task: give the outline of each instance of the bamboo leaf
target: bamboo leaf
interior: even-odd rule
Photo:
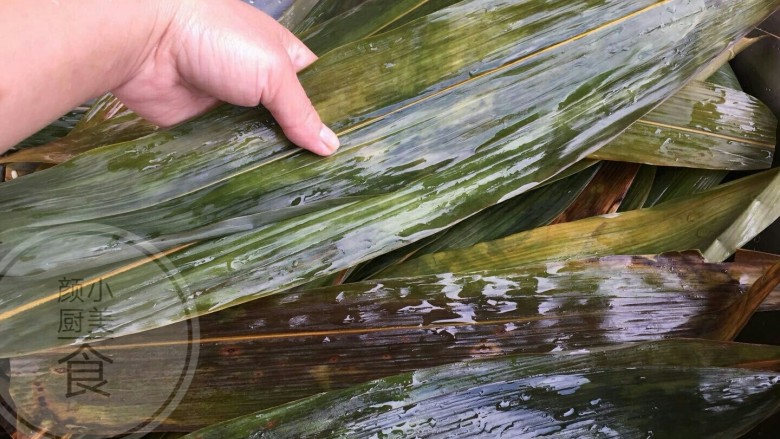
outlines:
[[[758,194],[734,222],[721,234],[717,237],[703,253],[706,258],[713,261],[721,261],[726,259],[737,249],[746,244],[780,216],[780,190],[767,190]]]
[[[76,132],[93,128],[98,126],[114,118],[125,116],[130,113],[129,109],[123,104],[111,93],[107,93],[94,101],[84,116],[72,130]]]
[[[447,7],[454,5],[463,0],[427,0],[421,5],[409,13],[399,18],[391,24],[387,26],[386,31],[392,30],[396,28],[404,25],[414,20],[431,14]]]
[[[604,162],[598,172],[574,202],[563,212],[550,223],[555,224],[574,221],[579,219],[616,212],[638,172],[640,165],[615,162]]]
[[[726,63],[705,81],[713,84],[732,89],[742,91],[742,88],[740,83],[729,63]]]
[[[331,437],[384,435],[390,437],[444,437],[454,434],[472,437],[525,436],[646,438],[650,433],[655,437],[698,437],[727,438],[739,436],[779,408],[780,386],[775,371],[748,370],[717,365],[724,360],[707,361],[689,353],[716,349],[732,364],[750,360],[739,355],[744,350],[778,356],[776,347],[716,345],[690,341],[616,348],[579,355],[529,356],[467,362],[404,374],[341,391],[330,392],[213,426],[186,436],[195,438],[250,437]],[[688,353],[679,352],[679,347],[688,347]]]
[[[485,269],[509,268],[521,264],[551,259],[560,259],[617,254],[644,254],[691,249],[710,249],[708,260],[719,261],[732,253],[750,236],[754,236],[780,216],[780,203],[772,201],[780,191],[780,173],[774,169],[723,185],[700,194],[667,202],[651,208],[586,219],[570,223],[554,225],[516,234],[500,240],[479,244],[469,248],[427,255],[390,268],[380,273],[379,277],[403,277],[451,271],[464,272]]]
[[[600,165],[592,162],[584,161],[568,169],[570,173],[582,167],[589,166],[569,176],[560,175],[561,179],[544,185],[525,194],[520,195],[484,210],[467,219],[431,236],[375,258],[358,267],[349,276],[347,283],[371,278],[383,269],[414,257],[446,250],[469,247],[477,243],[501,238],[521,231],[528,230],[548,224],[574,201],[592,179]]]
[[[767,269],[776,263],[780,261],[780,255],[752,250],[743,249],[739,249],[735,252],[734,259],[736,263],[743,263],[761,266],[763,265]]]
[[[102,106],[92,108],[98,114],[81,126],[75,126],[72,131],[63,137],[33,148],[28,148],[6,156],[0,157],[0,163],[38,163],[57,164],[62,163],[80,154],[110,143],[118,143],[136,139],[153,133],[159,129],[129,110],[111,95],[106,96],[107,101],[100,102],[118,111],[103,111],[108,109]]]
[[[278,21],[282,25],[288,29],[300,29],[301,24],[317,5],[323,3],[321,0],[294,0],[290,6],[283,12]]]
[[[745,93],[695,81],[632,126],[620,136],[590,157],[597,159],[619,161],[632,161],[663,166],[676,166],[697,168],[743,170],[752,169],[765,169],[771,167],[776,141],[777,121],[772,113],[763,103]]]
[[[735,254],[734,258],[735,262],[734,266],[738,265],[742,270],[741,266],[755,267],[761,270],[766,271],[773,265],[780,262],[780,256],[754,251],[739,249]],[[759,311],[780,311],[780,291],[775,291],[759,306]],[[747,283],[752,283],[756,280],[755,273],[750,269],[745,269],[745,273],[738,272],[736,277],[743,277]]]
[[[624,212],[641,208],[647,199],[655,179],[657,167],[649,165],[642,165],[639,170],[626,195],[619,207],[618,212]]]
[[[331,19],[354,8],[359,6],[368,0],[319,0],[316,4],[311,7],[306,15],[296,26],[296,31],[300,33],[307,31],[311,28]]]
[[[687,166],[701,168],[740,170],[770,168],[774,154],[776,121],[770,110],[758,100],[742,92],[706,83],[693,83],[631,126],[615,140],[591,155],[595,159],[636,162],[666,166]],[[62,163],[79,154],[103,145],[135,139],[154,132],[157,128],[125,109],[118,121],[111,120],[86,132],[80,131],[50,145],[0,158],[0,162],[25,162]],[[366,17],[354,18],[362,23],[365,32],[377,29],[383,21],[377,19],[368,21]],[[332,31],[346,36],[353,34],[342,32],[345,26],[357,32],[346,20],[334,22]],[[334,40],[317,34],[312,37],[318,45],[332,47]],[[384,8],[380,16],[390,20],[398,15],[398,10]],[[117,101],[112,101],[113,105],[122,105]],[[416,4],[420,0],[409,1]],[[373,10],[370,15],[375,18]]]
[[[703,192],[717,186],[726,176],[729,172],[721,170],[712,170],[702,169],[658,167],[652,186],[643,207],[651,207],[667,201]]]
[[[141,259],[122,269],[93,271],[85,280],[89,285],[109,277],[117,297],[133,297],[134,303],[109,301],[123,312],[109,328],[119,335],[150,329],[269,295],[336,272],[432,234],[494,204],[528,190],[552,178],[617,135],[626,126],[680,88],[700,68],[772,10],[778,2],[741,2],[728,11],[682,0],[625,2],[603,0],[595,3],[502,3],[486,11],[481,0],[463,2],[403,27],[330,52],[300,77],[325,120],[342,132],[345,149],[337,156],[351,165],[340,169],[370,180],[375,174],[363,175],[357,158],[380,157],[366,162],[387,170],[386,159],[415,152],[405,179],[367,199],[291,218],[258,230],[166,251],[172,267],[161,274],[156,265]],[[207,215],[209,210],[231,217],[240,209],[257,208],[260,197],[275,185],[290,192],[291,181],[302,181],[311,170],[319,178],[326,163],[290,148],[274,127],[250,111],[227,108],[207,116],[209,124],[193,123],[128,144],[93,150],[60,167],[30,177],[23,188],[11,182],[0,187],[0,196],[11,214],[2,217],[3,233],[12,225],[57,233],[56,224],[115,220],[123,213],[143,214],[147,222],[156,224],[155,216],[140,209],[175,202],[185,210],[182,215]],[[10,356],[63,344],[41,334],[51,330],[52,323],[21,325],[32,315],[46,315],[56,309],[57,292],[46,289],[56,279],[54,270],[41,277],[18,279],[7,275],[0,286],[2,334],[14,327],[14,337],[0,337],[1,353]],[[171,289],[168,278],[180,275],[193,289],[191,305],[183,311],[179,292]],[[242,180],[247,192],[217,198],[219,190]],[[396,41],[418,25],[422,38]],[[3,245],[25,235],[18,230],[3,234]],[[192,195],[200,208],[180,202]],[[163,172],[144,168],[166,162]],[[290,198],[282,197],[277,207],[289,207]],[[347,85],[337,80],[344,76],[353,78]],[[354,60],[353,69],[346,69],[346,59]],[[124,184],[132,174],[136,185]],[[49,238],[49,247],[63,247]],[[261,210],[276,210],[271,202]],[[627,34],[624,29],[644,29]]]
[[[391,2],[384,0],[367,0],[331,19],[311,28],[300,36],[302,40],[314,53],[324,53],[328,50],[341,45],[353,42],[378,33],[387,28],[401,18],[426,4],[429,0],[398,0]]]
[[[747,294],[749,298],[741,300],[739,306],[740,310],[736,310],[727,317],[728,321],[724,323],[718,337],[722,339],[733,340],[745,326],[755,312],[757,308],[780,284],[780,261],[768,269],[751,287]]]
[[[61,134],[62,139],[50,139],[48,144],[26,151],[0,158],[0,163],[21,163],[25,162],[59,164],[87,151],[103,146],[134,140],[153,133],[158,130],[157,126],[151,124],[127,108],[115,97],[109,93],[97,100],[70,133],[65,132]],[[309,14],[316,1],[308,0],[297,0],[280,19],[280,23],[299,33],[303,30],[301,23],[305,19],[301,15]],[[317,17],[325,17],[325,13],[334,13],[341,10],[348,2],[320,2]],[[306,42],[316,45],[318,49],[327,50],[334,49],[338,43],[314,36]],[[363,17],[362,28],[366,33],[377,28],[376,17]],[[346,27],[337,16],[331,22],[332,31],[343,31]],[[316,19],[312,16],[306,24],[316,23]]]
[[[711,63],[698,77],[704,81],[735,90],[743,91],[739,81],[731,67],[728,59],[734,51],[732,47],[732,50],[723,53],[714,60]],[[742,44],[742,49],[746,48],[745,43],[751,39],[745,38],[734,46]],[[705,77],[707,70],[714,71],[709,77]]]
[[[726,51],[722,53],[697,75],[696,79],[701,80],[706,80],[711,77],[726,64],[733,59],[740,53],[766,37],[766,35],[761,35],[763,36],[752,38],[745,37],[738,41]]]
[[[749,288],[765,271],[750,264],[707,264],[698,253],[641,257],[616,257],[538,264],[506,270],[466,274],[448,273],[414,278],[381,280],[277,295],[202,317],[199,321],[198,365],[186,395],[161,427],[167,429],[190,430],[329,390],[334,390],[407,371],[475,358],[524,353],[575,351],[618,343],[654,340],[672,337],[731,338],[769,291]],[[67,420],[70,429],[80,425],[97,434],[119,433],[147,421],[155,402],[167,396],[182,371],[177,368],[188,342],[184,323],[140,334],[90,345],[113,361],[104,390],[114,395],[110,400],[100,398],[74,406],[62,391],[64,375],[50,372],[57,369],[59,360],[70,353],[68,349],[11,360],[11,393],[26,419],[47,419],[52,427]],[[225,403],[214,406],[216,396]]]

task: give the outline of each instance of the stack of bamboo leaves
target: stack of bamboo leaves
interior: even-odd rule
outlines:
[[[780,5],[778,0],[590,0],[397,0],[298,0],[282,18],[321,58],[299,76],[322,117],[341,137],[343,148],[334,156],[322,159],[292,147],[265,110],[225,106],[170,130],[157,130],[108,95],[96,101],[65,137],[38,146],[34,138],[0,160],[8,169],[37,171],[0,185],[0,357],[10,358],[10,394],[20,419],[34,420],[51,435],[80,430],[97,436],[149,430],[192,433],[192,437],[501,437],[735,437],[780,408],[780,347],[737,344],[732,341],[756,310],[780,310],[780,258],[738,249],[780,216],[780,173],[772,169],[777,121],[762,103],[742,91],[727,62],[752,28]],[[117,388],[133,383],[134,393],[107,410],[99,399],[74,404],[62,391],[56,362],[93,334],[62,340],[61,298],[77,291],[61,279],[80,279],[79,288],[111,285],[101,305],[114,311],[101,327],[112,337],[91,345],[126,367]],[[166,367],[195,346],[199,358],[176,409],[148,428],[149,395],[182,372]],[[178,340],[197,323],[199,336]],[[34,433],[29,421],[19,423],[20,432]],[[724,184],[729,171],[748,171]]]

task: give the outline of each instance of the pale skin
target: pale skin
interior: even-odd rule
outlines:
[[[292,34],[264,13],[238,0],[1,0],[0,5],[0,142],[0,154],[76,106],[110,91],[130,108],[149,121],[163,127],[172,126],[204,112],[222,102],[243,106],[262,105],[269,109],[291,141],[301,147],[320,155],[329,155],[339,147],[338,138],[321,120],[295,75],[316,60],[316,56]]]

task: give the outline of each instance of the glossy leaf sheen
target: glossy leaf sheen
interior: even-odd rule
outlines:
[[[315,26],[319,25],[324,22],[330,20],[339,15],[357,7],[368,0],[318,0],[313,6],[309,8],[306,15],[296,26],[297,32],[304,32]]]
[[[280,151],[271,160],[266,143],[283,142],[270,128],[263,129],[257,115],[243,110],[223,108],[224,117],[211,116],[209,124],[190,123],[174,131],[159,134],[140,141],[87,154],[43,176],[27,180],[21,188],[0,187],[0,197],[8,210],[23,209],[18,215],[5,215],[0,221],[6,227],[22,226],[33,230],[69,222],[99,219],[145,237],[180,232],[239,215],[303,206],[329,197],[387,193],[431,173],[461,163],[482,143],[490,144],[493,136],[503,145],[511,132],[533,122],[536,101],[529,101],[526,110],[487,106],[473,87],[488,88],[492,96],[499,93],[497,81],[468,77],[499,66],[509,58],[528,55],[550,44],[590,28],[584,21],[572,29],[560,27],[569,22],[566,13],[572,7],[579,12],[584,6],[560,5],[532,14],[524,4],[505,6],[488,16],[462,20],[463,7],[408,28],[340,49],[323,58],[301,78],[326,121],[337,109],[342,119],[337,125],[388,113],[400,103],[418,103],[405,111],[393,114],[341,138],[345,145],[335,158],[323,160],[298,152],[287,158],[294,150]],[[7,233],[0,240],[6,248],[31,237],[19,230]],[[516,22],[509,32],[497,26],[483,27],[477,18]],[[558,25],[559,33],[534,39],[535,33],[546,26]],[[89,242],[73,246],[76,252],[113,244]],[[458,87],[431,100],[424,97],[460,81]],[[597,15],[612,4],[586,11],[582,21]],[[75,173],[80,179],[53,186],[51,180],[62,179]],[[371,88],[354,86],[338,79],[350,76],[354,83],[371,82]],[[107,186],[105,180],[123,182],[132,177],[135,185]],[[17,206],[15,188],[29,193]],[[233,174],[245,161],[251,159],[250,170]],[[424,43],[403,37],[409,33],[419,34]],[[417,135],[411,136],[401,129],[412,125]],[[447,145],[450,140],[463,144],[458,150]],[[616,15],[637,6],[617,7]],[[479,9],[481,2],[469,2],[470,9]],[[448,124],[440,123],[445,114],[453,120]],[[478,104],[481,109],[471,112],[464,109]],[[53,260],[42,258],[51,271]],[[507,118],[495,120],[495,114],[507,114]],[[242,112],[243,116],[230,116],[229,111]],[[474,45],[472,39],[483,40],[483,45]],[[509,76],[510,84],[523,79]],[[465,97],[451,95],[470,90]],[[234,139],[226,146],[220,138]],[[28,219],[34,215],[38,220],[32,225]],[[176,185],[166,182],[176,175]],[[306,81],[313,76],[323,82]],[[184,135],[189,129],[200,132]],[[68,259],[84,258],[69,254]],[[453,40],[459,34],[470,35]],[[453,101],[462,101],[453,109]],[[249,144],[240,144],[244,136]],[[207,135],[209,140],[197,145]]]
[[[771,167],[776,141],[777,121],[772,113],[763,103],[745,93],[707,83],[694,82],[666,101],[660,106],[627,129],[624,133],[605,147],[590,156],[595,159],[638,162],[664,166],[738,170],[763,169]],[[686,112],[688,121],[683,126],[679,123],[686,120]]]
[[[339,391],[326,393],[214,426],[187,436],[192,438],[255,437],[291,438],[308,437],[368,437],[374,435],[389,437],[513,437],[599,438],[693,437],[729,438],[741,435],[779,407],[780,384],[776,372],[747,370],[720,366],[724,362],[732,364],[750,360],[740,356],[741,350],[777,354],[777,348],[733,345],[709,345],[703,342],[671,342],[612,349],[577,355],[525,356],[462,363],[408,373]],[[717,349],[724,359],[712,361],[690,353]]]
[[[779,2],[740,2],[717,8],[707,0],[557,2],[540,4],[532,1],[497,3],[487,11],[482,1],[466,1],[408,25],[329,53],[300,77],[325,120],[343,132],[344,149],[337,156],[353,165],[340,169],[355,176],[349,187],[361,188],[359,182],[374,179],[358,161],[371,156],[372,172],[392,166],[393,152],[413,147],[419,161],[409,168],[404,183],[363,200],[285,220],[258,230],[192,246],[169,256],[177,272],[199,293],[192,296],[195,313],[212,312],[325,276],[424,237],[551,178],[613,138],[618,132],[681,87],[699,68],[776,7]],[[273,128],[244,110],[224,109],[210,117],[210,125],[191,124],[146,138],[140,143],[91,151],[60,167],[30,177],[23,188],[10,183],[0,189],[0,197],[12,213],[23,204],[27,214],[3,216],[3,226],[26,226],[50,228],[60,222],[103,218],[107,210],[116,214],[158,205],[165,199],[180,201],[201,190],[191,204],[182,203],[183,216],[253,208],[274,209],[271,201],[259,202],[274,185],[291,192],[297,188],[281,175],[305,183],[304,175],[324,175],[327,162],[290,150]],[[189,317],[179,308],[180,300],[142,266],[110,278],[119,296],[135,298],[117,305],[122,314],[113,327],[118,335],[157,327]],[[48,315],[55,303],[41,299],[42,289],[22,290],[11,282],[2,292],[3,329],[23,327],[13,322],[35,314]],[[13,355],[53,346],[54,341],[41,336],[54,324],[42,322],[0,339],[2,354]],[[77,183],[51,186],[49,178],[60,172],[80,175]],[[105,183],[107,168],[115,170],[108,181],[120,181],[132,174],[138,184],[94,185],[96,175]],[[216,195],[245,179],[241,196]],[[315,201],[329,192],[324,185],[312,196]],[[259,168],[270,161],[280,173]],[[281,197],[278,207],[288,207],[291,198]],[[354,70],[346,69],[344,59],[354,59]],[[186,166],[186,176],[171,181],[169,176],[182,173]],[[332,74],[352,79],[339,83]],[[69,206],[76,196],[81,208]],[[446,73],[434,70],[435,66],[446,66]],[[230,200],[230,206],[221,205],[218,200]],[[89,190],[73,190],[84,183]],[[414,73],[412,82],[402,73]],[[419,42],[430,49],[422,53]]]
[[[717,186],[727,175],[729,171],[704,169],[682,168],[658,167],[654,180],[644,203],[643,207],[651,207],[663,202],[703,192]]]
[[[711,250],[712,261],[722,260],[780,216],[780,203],[766,204],[780,193],[780,171],[771,170],[723,185],[703,193],[660,204],[652,208],[613,214],[544,227],[516,234],[503,239],[480,244],[464,249],[427,255],[390,268],[381,273],[380,277],[403,277],[451,271],[464,272],[485,269],[508,268],[522,264],[552,259],[561,259],[618,254],[645,254],[692,249],[705,250],[717,245],[717,250]]]
[[[728,322],[740,321],[737,315],[752,312],[741,305],[749,299],[744,293],[763,271],[747,264],[705,264],[699,254],[671,254],[652,257],[608,257],[591,260],[544,263],[509,270],[374,281],[279,295],[255,301],[200,318],[198,366],[186,396],[164,423],[165,428],[190,430],[322,392],[342,388],[407,371],[475,358],[522,353],[572,351],[619,343],[679,337],[717,338],[733,331]],[[121,380],[115,370],[105,390],[124,396],[123,387],[133,382],[135,398],[107,411],[83,401],[75,408],[61,390],[62,376],[50,372],[68,351],[39,356],[21,357],[12,361],[12,393],[17,404],[31,418],[88,426],[94,432],[118,432],[145,421],[148,396],[176,379],[181,370],[160,368],[159,364],[178,364],[182,349],[170,349],[170,343],[181,345],[182,324],[92,345],[121,368]],[[92,425],[95,412],[103,413],[99,425]],[[38,397],[45,396],[46,406],[39,406]],[[40,391],[28,392],[35,381]],[[216,397],[225,402],[215,406],[212,402]]]
[[[428,254],[446,250],[468,247],[477,243],[501,238],[521,231],[528,230],[548,224],[574,201],[591,180],[599,168],[600,164],[587,161],[583,161],[571,167],[568,171],[573,171],[580,167],[591,166],[572,175],[547,184],[499,204],[492,206],[457,224],[431,236],[380,256],[358,267],[349,275],[348,282],[371,278],[383,269],[406,260]]]
[[[390,2],[383,0],[367,0],[338,16],[310,29],[301,35],[302,40],[314,53],[324,53],[330,48],[353,42],[379,32],[391,25],[392,23],[427,3],[427,0],[397,0]]]

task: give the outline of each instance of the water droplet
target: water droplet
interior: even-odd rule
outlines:
[[[496,404],[496,409],[500,410],[501,411],[506,411],[510,409],[511,405],[510,401],[504,400],[502,400]]]

